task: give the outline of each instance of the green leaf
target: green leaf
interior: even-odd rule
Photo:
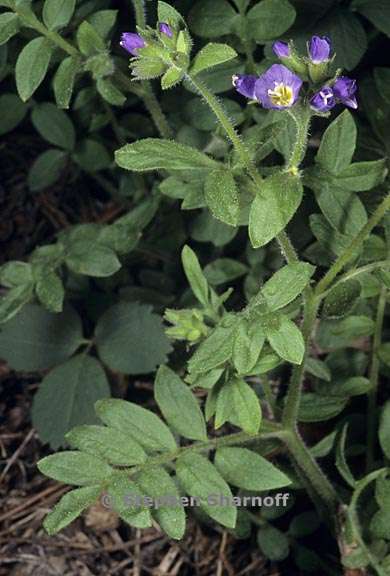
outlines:
[[[386,102],[390,103],[390,68],[376,67],[373,74],[374,75],[375,83],[381,96]]]
[[[20,28],[20,21],[18,15],[13,12],[6,12],[1,14],[0,15],[0,46],[4,44],[18,32]]]
[[[335,417],[343,411],[346,406],[348,401],[347,399],[333,396],[320,396],[319,394],[311,393],[306,393],[302,395],[299,411],[299,415],[298,420],[302,422],[319,422],[328,420]]]
[[[356,194],[339,187],[339,177],[335,178],[327,173],[319,179],[306,180],[307,185],[315,191],[316,199],[325,217],[334,229],[344,234],[355,236],[367,222],[367,213],[363,204]]]
[[[69,151],[72,151],[75,145],[75,130],[72,122],[70,118],[64,111],[60,110],[52,103],[45,103],[34,106],[31,117],[33,124],[36,129],[43,138],[54,145]]]
[[[18,57],[15,68],[15,75],[17,90],[22,101],[26,101],[32,96],[43,80],[47,72],[54,46],[47,38],[41,37],[33,39],[23,48]]]
[[[144,506],[144,495],[135,483],[127,477],[118,473],[113,475],[112,479],[107,488],[108,498],[107,505],[109,502],[111,508],[116,511],[121,518],[130,525],[139,528],[146,528],[152,526],[152,520],[150,510]]]
[[[260,428],[262,416],[260,402],[254,390],[242,379],[236,379],[234,382],[233,391],[234,407],[238,420],[239,424],[244,431],[249,434],[257,434]]]
[[[87,508],[97,502],[102,490],[100,486],[85,486],[87,487],[78,488],[66,493],[55,506],[54,508],[46,517],[43,524],[45,529],[49,536],[52,536],[67,526],[83,512]]]
[[[75,8],[76,0],[45,0],[42,13],[43,21],[49,30],[57,30],[66,26],[69,22],[73,14]]]
[[[216,170],[209,173],[206,178],[205,185],[205,197],[207,204],[211,211],[214,217],[231,226],[238,226],[239,209],[239,199],[237,187],[233,176],[231,172],[226,170]]]
[[[89,22],[85,21],[80,24],[76,36],[78,46],[82,54],[86,56],[90,56],[100,51],[104,51],[106,47],[103,39],[95,29]]]
[[[79,144],[73,157],[77,163],[81,166],[82,169],[88,172],[96,172],[110,167],[112,163],[111,157],[103,144],[91,139],[86,139]]]
[[[167,426],[154,413],[139,406],[133,403],[117,399],[104,399],[97,402],[95,406],[96,412],[99,418],[108,426],[119,430],[123,433],[128,434],[138,442],[143,448],[149,452],[164,451],[175,451],[177,447],[174,437]]]
[[[315,358],[307,358],[305,363],[305,367],[306,371],[318,378],[323,380],[330,383],[332,376],[331,371],[325,362]]]
[[[67,153],[62,150],[54,149],[49,149],[36,158],[29,171],[28,176],[28,184],[29,188],[32,192],[36,192],[46,188],[58,181],[67,163],[68,159]]]
[[[390,367],[390,342],[381,345],[378,350],[378,356],[381,362],[383,362],[385,365]]]
[[[204,269],[204,275],[209,283],[214,286],[218,286],[237,279],[244,275],[248,272],[248,267],[240,261],[229,258],[219,258],[206,265]]]
[[[215,168],[217,164],[214,160],[194,148],[168,140],[151,138],[147,138],[124,146],[115,152],[115,162],[122,168],[139,172],[155,170],[188,170],[211,169]]]
[[[380,420],[379,433],[379,439],[380,445],[386,458],[390,458],[390,401],[387,401],[382,411]]]
[[[270,525],[265,526],[260,528],[257,537],[258,543],[265,557],[274,562],[279,562],[285,560],[288,556],[290,551],[289,546],[289,541],[286,535],[278,529]]]
[[[233,337],[234,341],[232,358],[234,366],[239,374],[249,374],[257,362],[265,340],[265,334],[258,322],[250,322],[243,317],[236,326]]]
[[[210,38],[218,37],[232,32],[234,23],[239,19],[239,15],[232,7],[230,3],[225,0],[218,0],[218,3],[213,0],[199,0],[192,9],[189,15],[189,22],[191,30],[197,35]]]
[[[0,300],[0,324],[8,322],[17,315],[20,310],[33,298],[33,284],[22,284],[22,285],[14,287],[3,297]]]
[[[157,373],[154,386],[154,391],[155,399],[162,413],[170,426],[174,428],[180,435],[190,439],[203,441],[207,440],[206,424],[197,400],[186,384],[171,370],[167,367],[161,366]]]
[[[146,463],[147,456],[143,449],[133,438],[129,438],[126,434],[118,430],[107,427],[95,425],[82,425],[71,429],[65,436],[66,440],[71,447],[90,454],[98,456],[111,464],[122,466],[127,466]]]
[[[351,7],[356,10],[361,14],[371,21],[372,24],[381,31],[390,36],[390,6],[387,0],[353,0]]]
[[[188,245],[184,245],[181,256],[183,267],[188,281],[194,294],[201,304],[206,308],[209,306],[209,290],[208,283],[201,268],[197,257],[193,250]]]
[[[189,375],[186,377],[186,381],[191,384],[191,388],[199,387],[205,389],[212,389],[218,381],[223,373],[223,369],[214,369],[205,374],[197,375],[198,374],[193,375]]]
[[[72,308],[68,307],[60,314],[55,314],[48,312],[40,306],[35,304],[27,304],[14,318],[4,325],[0,334],[0,355],[14,370],[31,371],[37,371],[46,369],[64,361],[75,352],[82,342],[82,328],[80,318]]]
[[[177,461],[177,475],[186,493],[195,498],[199,499],[203,510],[206,514],[224,526],[231,528],[235,527],[237,516],[237,510],[234,505],[220,505],[218,500],[222,497],[228,498],[227,502],[233,502],[233,497],[230,488],[212,463],[201,455],[194,452],[190,452],[180,457]]]
[[[45,270],[45,274],[37,280],[35,287],[36,294],[41,304],[51,312],[62,312],[65,295],[65,290],[61,278],[53,271],[49,270]]]
[[[359,300],[361,292],[361,284],[357,280],[351,279],[347,281],[339,284],[330,290],[324,301],[322,313],[325,318],[340,318],[350,313],[353,309]]]
[[[359,376],[354,376],[341,381],[337,380],[333,383],[332,387],[327,387],[327,392],[332,395],[340,396],[346,398],[346,397],[362,395],[368,393],[372,387],[370,380],[367,378]]]
[[[108,10],[99,10],[95,12],[88,17],[88,21],[94,28],[103,39],[108,37],[116,22],[118,11],[114,10],[106,9]]]
[[[96,277],[105,277],[112,276],[121,268],[121,264],[113,250],[106,246],[91,242],[80,241],[71,243],[65,259],[66,265],[74,272],[80,274]]]
[[[87,485],[91,485],[106,481],[110,478],[113,470],[108,464],[96,456],[76,451],[66,451],[50,455],[38,461],[37,466],[41,473],[53,479],[64,483],[78,485],[82,486]]]
[[[159,524],[162,530],[171,538],[179,540],[183,537],[185,531],[186,521],[186,517],[184,509],[180,502],[180,494],[174,481],[163,467],[156,467],[154,468],[149,468],[137,475],[135,482],[147,496],[151,497],[156,502],[164,502],[164,497],[168,502],[159,504],[158,508],[152,510],[153,515]]]
[[[108,309],[99,320],[96,329],[96,340],[99,356],[112,370],[128,374],[146,374],[154,371],[159,364],[164,364],[171,349],[170,343],[164,332],[161,317],[153,313],[151,306],[121,302]]]
[[[32,409],[32,420],[42,442],[48,442],[52,448],[56,449],[65,443],[64,435],[74,426],[82,424],[91,424],[97,421],[94,410],[94,401],[110,396],[110,388],[105,373],[100,364],[95,358],[80,353],[64,363],[57,366],[44,377],[34,398]]]
[[[301,364],[304,356],[305,347],[302,334],[294,322],[285,316],[280,317],[280,324],[276,327],[266,326],[266,334],[271,346],[280,357],[289,362],[296,364]]]
[[[352,159],[356,145],[357,131],[355,122],[350,112],[346,110],[336,118],[327,128],[322,138],[320,147],[316,156],[316,162],[326,170],[332,174],[338,175],[344,171],[349,165]]]
[[[122,106],[126,102],[126,98],[123,94],[115,85],[109,78],[98,78],[96,83],[96,87],[98,92],[102,98],[110,104],[116,106]]]
[[[258,248],[265,245],[284,229],[295,213],[301,203],[303,191],[302,184],[299,178],[287,173],[278,173],[269,177],[265,180],[261,189],[257,194],[251,206],[249,218],[249,235],[253,247]]]
[[[303,262],[298,262],[286,265],[278,271],[266,282],[261,290],[261,294],[263,295],[270,310],[275,311],[287,305],[300,295],[308,284],[314,272],[315,268],[310,264]]]
[[[370,190],[383,182],[388,171],[386,166],[387,162],[385,158],[380,160],[361,162],[351,164],[338,174],[337,179],[338,185],[346,190],[355,191],[366,191]]]
[[[17,261],[11,261],[4,264],[0,267],[0,285],[11,288],[17,286],[33,283],[33,277],[32,268],[31,264],[25,262]]]
[[[166,90],[173,87],[179,83],[183,79],[184,75],[184,71],[174,66],[170,67],[162,77],[161,82],[161,86],[163,90]]]
[[[295,20],[296,12],[291,3],[286,0],[261,0],[247,14],[250,32],[253,38],[260,43],[264,43],[269,40],[275,39],[282,35],[291,27]]]
[[[234,326],[225,327],[223,326],[218,326],[205,341],[204,340],[193,355],[188,364],[188,369],[190,373],[204,373],[219,366],[231,358],[233,343],[232,338],[234,330]]]
[[[215,458],[215,465],[219,471],[228,483],[243,489],[251,491],[254,490],[262,491],[271,490],[289,485],[291,482],[287,476],[267,460],[255,452],[245,448],[225,447],[217,450]]]
[[[28,108],[20,99],[16,94],[9,93],[0,94],[0,108],[2,112],[0,118],[0,136],[11,131],[22,122],[26,115]]]
[[[236,51],[227,44],[209,43],[199,51],[194,59],[191,70],[192,75],[196,75],[205,70],[228,61],[229,61],[237,56]]]
[[[81,70],[81,64],[78,59],[71,57],[67,57],[62,61],[58,67],[53,80],[53,87],[56,103],[58,108],[68,109],[73,92],[75,80],[77,75]]]
[[[174,7],[167,3],[162,1],[158,1],[157,7],[158,17],[159,22],[166,22],[171,23],[175,27],[180,28],[182,24],[185,24],[183,19],[181,15]]]

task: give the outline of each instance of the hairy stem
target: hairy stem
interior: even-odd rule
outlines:
[[[324,474],[297,431],[293,431],[283,437],[285,443],[292,457],[302,472],[308,483],[320,497],[327,510],[327,515],[332,522],[334,518],[339,502],[339,498],[335,490],[332,485]]]
[[[373,469],[376,438],[377,434],[377,398],[378,390],[379,368],[380,363],[378,355],[378,350],[381,344],[381,340],[386,303],[387,287],[383,286],[379,295],[377,310],[375,325],[375,329],[372,347],[371,367],[369,376],[371,387],[368,397],[368,411],[367,434],[367,473]]]
[[[305,362],[309,351],[310,339],[314,324],[316,319],[319,305],[314,300],[312,296],[308,296],[308,298],[305,302],[305,310],[302,330],[305,346],[305,350],[304,357],[301,364],[294,366],[286,398],[282,419],[284,426],[289,429],[294,430],[297,423],[302,390],[302,385],[305,368]]]
[[[158,101],[154,93],[151,83],[145,80],[141,82],[141,84],[143,95],[142,97],[145,105],[162,137],[168,139],[173,138],[173,133]],[[147,23],[146,20],[146,14],[144,0],[132,0],[136,19],[137,26],[141,28],[145,28]]]
[[[273,422],[263,422],[262,431],[254,435],[250,435],[244,432],[235,433],[213,438],[206,442],[197,442],[187,446],[180,447],[175,451],[162,454],[149,458],[146,464],[134,467],[130,469],[123,469],[123,473],[128,476],[138,473],[140,469],[167,464],[174,461],[185,453],[192,452],[207,452],[220,448],[230,446],[237,446],[271,438],[275,438],[284,439],[286,433],[281,426]]]
[[[287,164],[287,170],[297,174],[300,165],[303,160],[306,153],[307,147],[309,128],[312,114],[311,113],[310,108],[302,106],[297,106],[288,111],[289,114],[293,119],[296,125],[297,133],[296,141],[290,158]]]

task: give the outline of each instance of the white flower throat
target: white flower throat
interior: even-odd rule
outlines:
[[[274,82],[274,88],[268,90],[268,95],[272,103],[277,106],[289,106],[293,103],[294,97],[293,91],[291,87],[286,85],[282,82]]]

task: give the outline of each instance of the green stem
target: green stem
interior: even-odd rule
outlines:
[[[380,293],[377,310],[374,335],[372,349],[371,367],[369,376],[371,387],[368,397],[368,411],[367,434],[367,473],[373,469],[374,461],[375,445],[377,434],[377,397],[378,391],[379,369],[380,362],[378,355],[378,350],[381,344],[382,333],[385,309],[386,305],[387,287],[383,286]]]
[[[292,457],[302,472],[308,483],[321,498],[321,502],[325,505],[328,517],[333,523],[339,500],[337,493],[327,478],[324,474],[297,431],[293,431],[283,437],[285,443]]]
[[[155,124],[162,137],[166,139],[169,139],[173,138],[173,133],[157,99],[154,93],[151,83],[145,80],[141,82],[143,94],[143,101]],[[132,0],[136,19],[136,23],[138,27],[143,29],[147,27],[145,5],[143,0]]]
[[[370,484],[382,475],[386,475],[387,469],[383,468],[370,473],[357,483],[357,487],[354,492],[347,510],[347,515],[350,525],[353,539],[352,543],[353,547],[352,550],[355,548],[357,543],[361,549],[365,554],[367,559],[375,570],[378,576],[386,576],[387,572],[381,567],[378,560],[367,545],[366,545],[362,536],[362,530],[360,524],[357,507],[358,505],[358,501],[362,493],[367,487]],[[350,542],[347,543],[351,549]]]
[[[244,432],[240,432],[226,435],[221,437],[215,437],[206,442],[197,442],[190,445],[177,448],[175,451],[162,454],[149,458],[146,464],[128,469],[123,469],[123,473],[127,475],[132,475],[138,473],[140,469],[148,467],[159,466],[168,464],[174,461],[181,456],[189,452],[197,452],[195,453],[208,452],[223,447],[241,445],[267,439],[276,438],[283,439],[286,433],[281,426],[273,422],[263,422],[262,431],[254,435],[250,435]]]
[[[285,169],[293,173],[297,173],[300,165],[303,160],[306,153],[310,123],[312,115],[310,109],[306,106],[297,106],[288,111],[289,114],[293,119],[296,125],[297,135],[293,151]]]
[[[212,92],[200,81],[194,76],[187,74],[186,78],[194,87],[204,99],[215,115],[228,136],[247,171],[258,188],[261,189],[263,182],[263,178],[259,173],[251,157],[249,152],[245,146],[220,102]],[[292,262],[298,260],[295,250],[290,241],[285,231],[283,231],[277,237],[278,242],[287,262]]]
[[[336,277],[349,261],[354,257],[356,252],[361,246],[371,232],[378,224],[382,219],[390,207],[390,194],[388,194],[373,213],[365,225],[355,237],[341,256],[338,257],[327,273],[317,285],[314,292],[316,298],[320,297],[331,284]]]
[[[304,319],[302,327],[302,332],[305,345],[305,350],[303,359],[300,365],[294,366],[286,398],[282,419],[283,423],[287,429],[294,430],[298,419],[298,415],[302,391],[302,385],[305,368],[305,363],[309,349],[310,338],[317,315],[319,304],[314,300],[312,296],[308,296],[305,305]]]

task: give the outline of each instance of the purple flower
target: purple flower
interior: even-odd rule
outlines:
[[[328,61],[330,56],[331,48],[331,43],[329,38],[325,37],[313,36],[310,41],[308,45],[308,52],[311,60],[313,64],[319,64]]]
[[[172,30],[168,23],[162,22],[163,23],[159,23],[158,30],[159,28],[159,32],[164,34],[170,38],[172,38],[173,34]]]
[[[253,75],[243,75],[239,74],[232,77],[232,81],[233,85],[239,93],[246,97],[250,99],[256,99],[255,92],[255,84],[258,78]]]
[[[357,90],[356,80],[354,80],[344,76],[339,77],[333,86],[333,92],[337,99],[345,105],[356,110],[358,106],[355,94]]]
[[[263,74],[256,80],[255,87],[255,96],[266,109],[287,109],[294,105],[298,98],[301,87],[303,82],[300,78],[283,65],[279,64],[274,64]]]
[[[310,103],[311,107],[315,110],[319,112],[328,112],[336,105],[336,101],[333,90],[329,86],[325,86],[311,98]]]
[[[146,46],[146,44],[144,40],[138,33],[124,32],[121,37],[120,46],[126,50],[134,56],[137,56],[137,52],[139,48],[142,48]]]
[[[290,57],[290,49],[288,43],[281,41],[277,41],[273,44],[272,48],[275,55],[281,59]]]

